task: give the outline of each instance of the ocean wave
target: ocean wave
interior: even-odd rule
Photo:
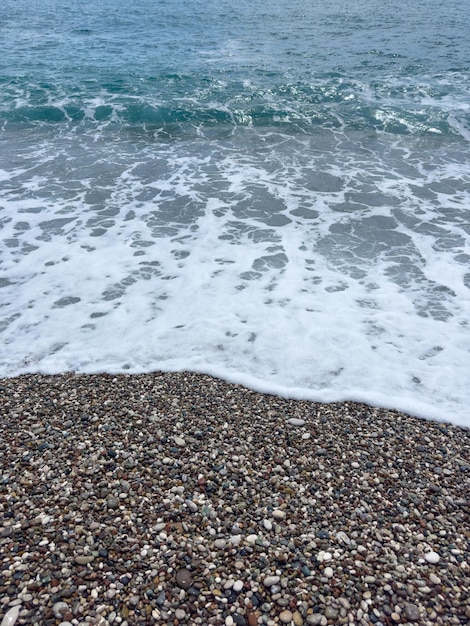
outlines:
[[[10,97],[5,97],[0,108],[0,127],[4,129],[22,129],[29,126],[67,126],[84,131],[102,131],[110,127],[113,132],[129,129],[170,137],[204,134],[205,129],[219,128],[224,131],[241,127],[282,129],[286,134],[308,133],[320,126],[333,129],[358,129],[402,135],[440,135],[468,139],[470,112],[459,99],[451,96],[447,87],[408,88],[393,83],[367,84],[352,83],[335,77],[312,84],[306,83],[284,83],[269,89],[245,83],[226,84],[211,80],[203,87],[204,81],[180,78],[175,84],[174,77],[164,77],[150,94],[148,84],[144,93],[112,93],[98,89],[96,93],[74,89],[68,94],[48,85],[29,86],[21,91],[20,86],[10,90]],[[170,85],[174,92],[165,93]]]

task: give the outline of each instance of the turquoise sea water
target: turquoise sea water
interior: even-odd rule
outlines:
[[[469,424],[470,318],[470,19],[464,1],[365,2],[268,2],[112,0],[101,1],[3,0],[0,30],[0,375],[8,376],[27,371],[142,371],[185,368],[204,371],[268,391],[321,400],[356,399],[402,409],[420,415]]]

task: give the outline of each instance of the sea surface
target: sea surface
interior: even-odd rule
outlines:
[[[27,372],[140,372],[187,369],[209,373],[267,392],[322,401],[357,400],[470,426],[470,12],[466,1],[293,0],[2,0],[0,26],[0,376],[8,377]]]

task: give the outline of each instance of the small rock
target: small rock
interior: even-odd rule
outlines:
[[[92,555],[80,555],[76,557],[75,558],[75,562],[80,565],[86,565],[90,563],[96,558]]]
[[[285,610],[280,613],[279,617],[280,621],[284,624],[290,624],[293,618],[293,613],[289,610]]]
[[[323,570],[323,574],[328,578],[332,578],[334,574],[333,570],[331,567],[327,567]]]
[[[304,622],[303,618],[300,612],[298,610],[294,612],[292,617],[294,624],[294,626],[303,626]]]
[[[277,585],[280,581],[280,577],[275,575],[269,575],[267,576],[266,576],[263,582],[263,583],[266,587],[270,587],[274,585]]]
[[[180,447],[184,447],[186,444],[185,440],[182,438],[178,436],[175,436],[174,439],[175,444]]]
[[[412,604],[407,604],[404,608],[404,612],[407,620],[412,621],[416,621],[420,619],[420,613],[419,609],[416,605]]]
[[[194,513],[197,512],[198,508],[197,504],[191,500],[187,499],[185,502],[186,505],[190,511]]]
[[[284,519],[286,517],[286,513],[283,510],[279,509],[275,509],[272,513],[273,518],[279,521]]]
[[[288,424],[295,426],[304,426],[305,424],[305,420],[298,418],[289,418],[287,421]]]
[[[308,625],[311,626],[319,626],[321,623],[324,616],[320,613],[315,613],[311,615],[308,615],[306,620]]]
[[[327,606],[325,610],[325,617],[328,619],[335,619],[337,618],[339,613],[338,610],[331,606]]]
[[[264,520],[263,521],[263,525],[264,527],[268,532],[271,531],[273,526],[271,521],[267,519],[266,519]]]
[[[191,574],[188,569],[184,568],[178,570],[176,574],[176,582],[179,587],[185,590],[189,589],[192,583],[192,578]]]
[[[119,507],[119,501],[116,497],[112,496],[109,496],[106,501],[106,505],[108,509],[115,509]]]
[[[233,585],[233,590],[237,593],[239,593],[243,588],[243,582],[240,580],[236,580]]]
[[[222,539],[218,539],[214,541],[214,547],[221,550],[225,548],[227,543],[226,540]]]
[[[182,609],[178,608],[177,610],[176,608],[175,615],[176,619],[180,621],[184,620],[186,617],[186,612]]]
[[[247,618],[248,626],[258,626],[258,614],[254,612],[248,611],[247,612],[246,616]]]
[[[5,615],[4,616],[2,622],[2,626],[14,626],[17,620],[21,608],[20,604],[9,609]]]
[[[425,558],[426,561],[432,564],[435,564],[439,562],[440,558],[440,557],[436,552],[432,551],[426,553],[424,558]]]
[[[67,603],[59,601],[55,603],[52,607],[52,609],[53,613],[56,618],[62,618],[65,612],[69,610],[69,607]]]

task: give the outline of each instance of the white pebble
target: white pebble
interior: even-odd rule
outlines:
[[[241,535],[234,535],[230,537],[230,543],[235,546],[237,546],[240,544],[241,540]]]
[[[22,606],[18,605],[13,607],[5,614],[1,624],[1,626],[13,626],[17,620],[21,607]]]
[[[180,447],[184,447],[186,444],[184,439],[180,437],[176,436],[175,435],[174,440],[175,444]]]
[[[326,577],[329,578],[333,577],[333,575],[334,573],[332,568],[330,567],[326,567],[323,572]]]
[[[272,512],[272,516],[277,520],[282,520],[286,517],[286,513],[280,509],[276,509]]]
[[[256,541],[258,537],[256,534],[249,534],[245,539],[245,541],[249,544],[253,545]]]
[[[265,519],[264,521],[263,519],[263,524],[264,528],[268,531],[271,531],[273,526],[271,521],[267,519]]]
[[[240,580],[236,580],[233,585],[233,590],[238,593],[239,592],[243,589],[243,582]]]
[[[301,426],[305,425],[305,420],[298,418],[290,418],[286,421],[290,424],[296,426]]]
[[[266,587],[270,587],[274,585],[277,585],[280,581],[280,577],[278,576],[268,576],[264,579],[263,583]]]
[[[435,564],[439,562],[440,558],[440,557],[436,552],[432,551],[427,553],[426,553],[425,557],[424,557],[426,561],[432,564]]]
[[[233,617],[229,615],[225,619],[225,625],[228,626],[233,626],[234,622]]]

